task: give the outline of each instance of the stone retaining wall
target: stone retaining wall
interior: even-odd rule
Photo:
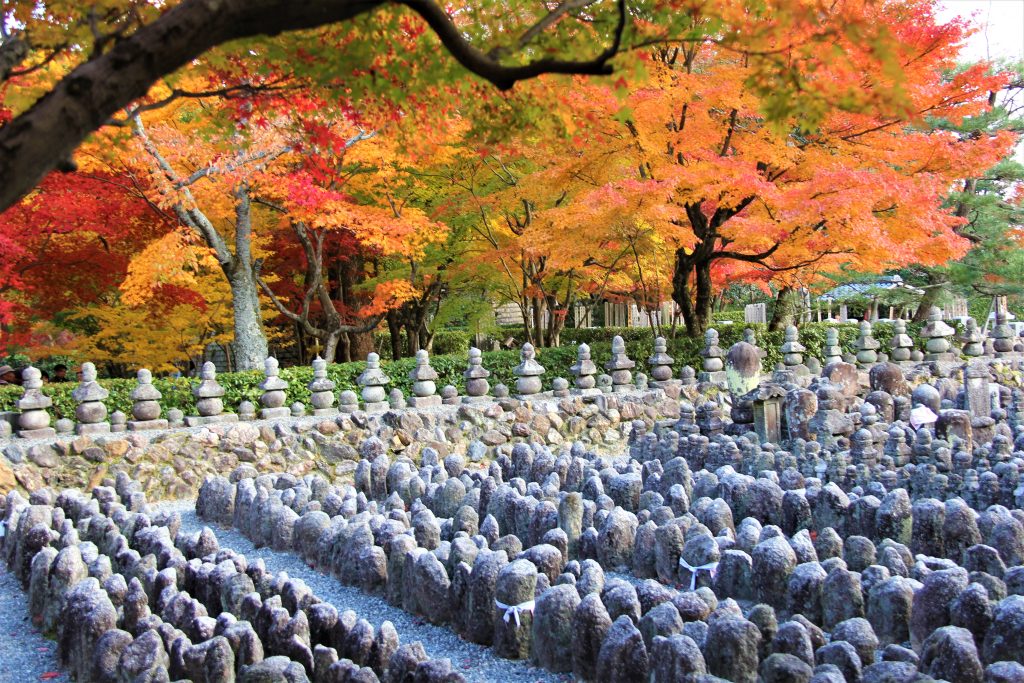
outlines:
[[[141,482],[146,492],[157,498],[180,498],[194,496],[205,474],[228,472],[243,463],[298,475],[316,471],[330,478],[352,476],[364,442],[371,436],[381,441],[389,453],[415,456],[427,446],[442,454],[463,453],[473,462],[482,462],[502,452],[509,452],[514,442],[538,440],[556,447],[569,441],[580,441],[601,450],[622,449],[636,418],[653,427],[656,421],[678,418],[678,402],[659,390],[602,396],[585,401],[582,397],[522,401],[507,399],[479,404],[368,413],[359,411],[330,418],[304,418],[211,424],[201,428],[29,440],[0,440],[0,493],[16,487],[29,491],[44,487],[90,487],[108,474],[123,471]]]

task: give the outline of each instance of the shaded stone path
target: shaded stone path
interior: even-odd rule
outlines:
[[[270,572],[285,571],[290,577],[302,579],[318,597],[334,605],[338,610],[351,609],[376,621],[390,620],[406,644],[420,640],[429,656],[436,658],[450,658],[455,669],[472,682],[503,681],[536,683],[571,681],[572,676],[557,674],[532,666],[528,662],[503,659],[494,656],[492,649],[464,641],[448,629],[432,625],[419,618],[389,604],[381,597],[365,593],[355,587],[345,586],[333,578],[309,568],[295,553],[275,551],[269,548],[257,548],[237,530],[213,526],[221,548],[228,548],[244,555],[251,562],[261,558]],[[189,500],[154,505],[154,509],[180,512],[182,523],[180,533],[194,533],[210,525],[197,517],[193,503]]]
[[[28,608],[27,597],[16,578],[0,562],[0,683],[29,683],[42,680],[64,683],[69,680],[66,674],[60,670],[56,656],[56,643],[43,637],[31,623]]]

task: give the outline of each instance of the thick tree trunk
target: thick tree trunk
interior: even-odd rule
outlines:
[[[695,264],[695,279],[696,289],[693,314],[695,333],[690,336],[701,336],[708,328],[713,318],[712,313],[712,307],[714,295],[710,270],[711,266],[711,261],[705,261]]]
[[[798,310],[800,301],[799,294],[796,290],[791,287],[787,286],[779,290],[773,310],[772,317],[768,325],[768,329],[772,331],[784,330],[789,326],[795,324],[795,317]]]
[[[324,346],[323,351],[323,358],[329,363],[337,362],[337,353],[339,341],[342,338],[340,332],[329,332],[327,336],[323,341]]]
[[[372,332],[346,332],[349,342],[349,353],[352,360],[365,360],[367,355],[375,350],[375,346]]]
[[[548,328],[547,335],[547,345],[552,348],[560,346],[560,336],[561,332],[564,328],[565,322],[565,317],[552,315],[551,322]]]
[[[682,249],[677,250],[673,275],[673,289],[672,296],[674,301],[680,308],[688,337],[698,337],[703,334],[703,330],[698,328],[692,297],[692,287],[690,281],[693,270],[693,265],[688,254]]]
[[[352,358],[350,352],[349,336],[345,334],[339,334],[338,341],[337,340],[336,362],[351,362]]]
[[[941,294],[940,287],[929,287],[925,292],[921,299],[913,317],[913,321],[918,322],[926,321],[931,307],[935,305]]]
[[[243,186],[235,190],[236,203],[235,210],[235,254],[225,269],[231,287],[234,318],[235,346],[238,365],[240,370],[261,369],[268,354],[268,347],[264,331],[256,278],[254,270],[251,247],[252,224],[251,219],[251,201],[247,187]]]
[[[942,291],[945,281],[936,277],[929,277],[929,286],[924,289],[925,293],[920,300],[919,305],[913,317],[914,322],[922,322],[927,320],[930,309],[936,305],[942,294]]]
[[[424,340],[419,330],[415,329],[412,325],[406,325],[406,352],[409,357],[414,356],[420,349],[425,348]]]
[[[228,276],[231,291],[234,322],[234,341],[233,345],[236,368],[240,370],[261,369],[268,354],[268,347],[263,327],[259,298],[257,292],[256,283],[251,269],[247,263],[241,263]]]

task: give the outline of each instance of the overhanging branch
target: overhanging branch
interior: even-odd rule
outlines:
[[[108,122],[118,112],[144,96],[159,78],[176,70],[213,47],[232,40],[259,35],[271,35],[346,21],[386,4],[380,0],[217,0],[183,0],[152,22],[116,40],[108,50],[90,57],[55,85],[52,90],[0,130],[0,211],[5,210],[33,188],[45,174],[62,163],[89,134]],[[544,58],[521,65],[504,65],[468,42],[442,7],[433,0],[400,0],[402,4],[419,14],[438,36],[444,46],[461,65],[503,90],[511,88],[516,82],[546,73],[605,75],[612,72],[610,61],[620,50],[628,15],[625,0],[617,0],[618,16],[611,43],[590,61],[572,61]]]
[[[530,79],[545,73],[593,75],[607,75],[612,73],[610,60],[619,53],[628,14],[625,0],[617,0],[618,17],[611,44],[590,61],[571,61],[543,58],[518,66],[505,65],[469,44],[443,8],[432,0],[401,0],[401,3],[413,10],[425,20],[454,58],[467,69],[490,82],[501,90],[510,89],[518,81]]]

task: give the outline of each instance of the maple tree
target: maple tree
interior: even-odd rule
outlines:
[[[362,171],[353,176],[349,190],[359,204],[380,206],[386,213],[382,226],[401,225],[405,228],[387,231],[391,240],[400,242],[389,247],[379,241],[373,252],[373,276],[370,281],[378,288],[387,285],[393,298],[384,315],[390,335],[392,357],[398,360],[403,354],[401,343],[405,339],[404,354],[413,356],[419,349],[430,347],[442,301],[449,294],[450,268],[463,256],[459,231],[437,218],[439,194],[434,171],[451,163],[459,152],[466,126],[464,121],[454,118],[436,136],[425,136],[424,131],[410,121],[403,120],[388,126],[373,144],[356,150],[354,161]]]
[[[250,191],[253,175],[288,151],[288,145],[271,135],[263,135],[222,161],[216,144],[209,146],[166,123],[148,130],[139,114],[132,119],[133,133],[141,148],[135,157],[136,164],[156,191],[155,202],[173,212],[177,219],[211,250],[231,289],[234,324],[234,353],[236,366],[242,369],[259,368],[269,354],[254,271],[252,195]],[[230,131],[227,136],[238,144],[242,136]],[[191,173],[178,168],[196,168]]]
[[[0,223],[0,292],[0,348],[27,342],[26,332],[35,321],[48,320],[67,310],[96,303],[122,280],[132,256],[154,232],[170,229],[167,221],[124,180],[102,170],[85,167],[81,172],[49,175],[34,194],[5,213]]]
[[[914,319],[925,320],[930,309],[949,290],[968,296],[1020,296],[1024,291],[1020,277],[1024,264],[1024,209],[1021,189],[1024,182],[1024,166],[1013,154],[1008,154],[978,175],[960,179],[945,202],[964,222],[957,232],[970,243],[970,250],[960,259],[932,267],[913,266],[900,271],[905,278],[924,289],[924,293]],[[1024,133],[1021,97],[1024,92],[1024,64],[1009,63],[999,69],[1011,75],[1002,87],[988,94],[989,110],[955,123],[938,117],[932,123],[939,130],[948,131],[961,139],[970,139],[1000,131],[1018,136]]]
[[[942,73],[952,66],[966,27],[960,21],[938,26],[928,2],[890,3],[872,10],[902,39],[898,56],[914,109],[901,116],[866,108],[858,112],[834,111],[813,131],[794,126],[783,134],[767,129],[751,110],[750,93],[729,84],[729,73],[745,69],[742,62],[728,55],[710,55],[724,61],[717,91],[720,99],[685,100],[685,120],[666,138],[659,129],[651,142],[668,143],[676,156],[664,170],[666,177],[679,173],[684,183],[673,186],[673,201],[684,209],[695,239],[676,252],[675,298],[682,308],[693,333],[701,332],[709,319],[714,267],[730,268],[727,277],[770,279],[787,287],[838,264],[852,264],[861,271],[877,272],[907,263],[939,264],[962,254],[967,244],[957,233],[962,221],[942,205],[942,195],[955,179],[986,167],[1013,145],[1013,136],[998,133],[963,141],[926,126],[924,116],[942,116],[958,121],[985,108],[988,89],[1003,78],[975,67],[946,80]],[[815,69],[816,78],[827,83],[856,77],[870,99],[873,84],[886,78],[884,73],[849,73],[825,63]],[[694,76],[684,64],[701,59],[698,52],[685,55],[683,67],[671,70],[683,88]]]
[[[160,76],[172,73],[214,46],[244,37],[252,40],[242,49],[228,45],[221,54],[246,55],[255,63],[274,55],[298,65],[330,64],[345,77],[372,70],[377,56],[397,47],[414,47],[407,64],[437,63],[422,58],[443,44],[458,63],[502,88],[547,71],[606,73],[609,59],[616,54],[626,19],[625,2],[599,7],[597,17],[590,13],[582,27],[579,21],[545,21],[545,15],[568,19],[566,8],[538,16],[533,9],[501,17],[507,31],[532,30],[532,38],[548,29],[588,54],[581,60],[534,56],[523,48],[529,39],[515,49],[521,60],[504,62],[482,48],[480,35],[492,31],[478,15],[479,27],[460,25],[442,8],[429,0],[408,0],[383,10],[384,2],[354,2],[350,0],[318,0],[298,4],[279,0],[230,0],[213,4],[197,0],[183,0],[177,3],[115,2],[98,9],[73,3],[51,2],[40,12],[36,2],[16,2],[5,6],[0,57],[0,75],[5,81],[43,63],[63,62],[65,72],[44,90],[45,94],[0,130],[0,148],[7,152],[0,160],[0,208],[5,208],[34,185],[48,169],[69,158],[76,145],[124,107],[143,97]],[[316,36],[268,42],[259,36],[323,26]],[[340,32],[329,25],[347,21]]]
[[[262,289],[282,315],[318,340],[326,358],[336,358],[339,342],[345,343],[342,358],[362,357],[373,348],[367,345],[365,334],[375,328],[386,315],[418,296],[417,281],[391,273],[393,262],[417,261],[429,243],[444,237],[444,226],[430,220],[419,208],[405,201],[398,186],[395,158],[382,132],[357,129],[318,114],[315,120],[305,119],[304,127],[316,133],[287,166],[284,173],[258,183],[254,189],[257,201],[278,213],[294,235],[301,248],[304,269],[295,307],[286,306],[270,285],[257,276]]]
[[[451,271],[462,281],[461,287],[480,287],[499,303],[515,304],[525,322],[526,339],[536,346],[558,346],[561,332],[578,308],[589,309],[604,298],[628,298],[635,295],[634,258],[643,253],[641,264],[653,254],[649,241],[638,251],[641,228],[632,220],[588,221],[588,205],[570,203],[569,198],[623,173],[623,143],[605,126],[596,126],[587,118],[592,102],[604,104],[611,112],[621,104],[605,85],[589,87],[583,80],[570,84],[549,79],[534,80],[525,96],[548,104],[552,117],[567,131],[572,130],[571,137],[529,128],[500,145],[481,148],[468,140],[466,150],[434,174],[442,180],[440,210],[460,235],[465,251]],[[631,215],[627,207],[623,206],[622,216]]]
[[[225,347],[233,340],[231,291],[217,278],[215,270],[211,269],[195,278],[195,289],[182,290],[171,284],[150,289],[146,297],[136,302],[123,296],[110,301],[101,301],[77,308],[64,320],[64,324],[78,328],[80,332],[62,343],[52,344],[44,350],[50,354],[63,353],[118,369],[122,374],[145,368],[161,373],[201,367],[207,345],[215,344]],[[183,359],[187,361],[187,367],[182,366]]]
[[[817,32],[819,3],[809,0],[731,0],[719,3],[653,0],[567,0],[551,5],[490,0],[442,6],[430,0],[381,1],[321,0],[299,3],[276,0],[148,2],[113,0],[98,8],[90,4],[20,0],[6,4],[0,34],[0,82],[14,82],[37,70],[49,75],[35,88],[39,98],[21,97],[14,119],[0,130],[0,210],[8,207],[55,167],[71,167],[74,148],[124,108],[143,97],[160,77],[208,64],[236,60],[255,65],[274,64],[279,70],[348,89],[357,100],[361,92],[381,89],[407,103],[413,98],[408,85],[446,83],[479,94],[480,81],[463,79],[466,70],[502,90],[545,73],[609,74],[613,59],[623,51],[654,43],[711,35],[723,45],[763,44],[785,35],[802,39],[803,51],[833,40],[835,29],[853,37],[842,46],[848,62],[891,63],[886,55],[892,39],[879,24],[865,21],[854,12],[845,12],[846,23]],[[769,115],[774,119],[798,110],[814,118],[818,113],[799,94],[807,88],[789,58],[776,52],[754,49],[751,64],[751,85],[771,95]],[[748,14],[772,17],[757,34],[748,32],[733,19]],[[893,103],[903,101],[901,90],[893,86],[885,94]],[[186,90],[176,89],[174,96],[189,96]],[[213,49],[210,60],[196,60]],[[844,0],[853,7],[865,0]]]
[[[650,224],[635,219],[640,206],[624,193],[614,211],[592,195],[586,202],[566,203],[568,195],[595,186],[621,168],[612,161],[619,149],[611,139],[592,140],[595,154],[575,154],[561,143],[550,146],[531,141],[522,147],[531,153],[513,159],[494,155],[465,161],[451,181],[465,193],[459,210],[466,214],[467,235],[471,241],[463,268],[473,268],[479,277],[493,283],[489,290],[497,294],[501,302],[516,304],[524,321],[527,340],[537,346],[558,346],[562,331],[577,308],[589,309],[604,299],[635,301],[641,308],[657,306],[659,287],[667,282],[654,273],[669,274],[664,267],[665,254]],[[598,220],[590,220],[590,212],[601,206],[609,211]],[[488,268],[480,269],[479,255]]]
[[[327,359],[360,357],[373,348],[368,334],[387,313],[419,295],[415,281],[390,275],[390,264],[420,258],[427,244],[444,236],[445,230],[400,196],[394,154],[379,131],[363,129],[361,118],[344,106],[333,106],[308,91],[262,111],[260,119],[249,116],[247,105],[235,123],[211,134],[200,132],[208,124],[203,101],[175,104],[152,115],[157,122],[144,125],[141,115],[132,117],[133,131],[141,149],[132,162],[148,171],[147,181],[161,192],[154,201],[168,208],[189,231],[210,249],[231,288],[235,325],[235,364],[243,368],[259,367],[267,354],[259,293],[303,335],[315,339],[317,348]]]
[[[2,216],[0,245],[14,256],[0,267],[0,317],[24,331],[37,319],[60,317],[81,334],[62,346],[116,364],[118,355],[137,355],[162,369],[232,336],[237,368],[259,367],[268,350],[265,322],[274,318],[333,361],[362,357],[373,343],[369,332],[386,322],[394,357],[429,346],[435,329],[473,301],[513,302],[523,315],[529,342],[556,346],[574,311],[607,300],[633,303],[663,332],[658,306],[671,297],[680,306],[690,335],[707,327],[716,290],[741,281],[779,292],[779,301],[836,268],[875,272],[916,264],[957,283],[984,266],[988,278],[970,285],[992,291],[1010,286],[1018,236],[1009,188],[1017,177],[1004,158],[1020,132],[1012,125],[992,125],[989,94],[1006,86],[1008,74],[982,65],[950,70],[967,29],[961,22],[938,25],[930,0],[842,0],[825,6],[815,0],[636,1],[597,0],[532,6],[498,1],[440,7],[423,0],[382,7],[317,0],[280,18],[272,37],[258,36],[274,0],[197,11],[193,0],[158,4],[111,1],[91,15],[73,3],[5,4],[0,53],[0,207],[24,193],[59,156],[79,172],[52,174]],[[191,43],[151,44],[168,26],[191,32],[196,16],[211,18],[210,35]],[[73,113],[76,120],[42,146],[36,138]],[[104,128],[70,159],[71,150],[96,127]],[[615,80],[561,74],[606,73],[615,65]],[[246,37],[192,59],[228,36]],[[224,27],[225,17],[253,19],[243,27]],[[138,326],[148,317],[161,320],[145,333]],[[62,265],[71,276],[47,284]],[[321,25],[344,10],[347,22]],[[463,66],[485,78],[467,80]]]
[[[957,232],[964,221],[941,202],[952,182],[986,169],[1011,148],[1016,136],[1000,130],[960,138],[925,124],[926,115],[958,122],[987,108],[988,91],[1007,79],[980,66],[942,77],[951,68],[967,27],[958,21],[937,25],[931,3],[914,1],[839,5],[821,25],[831,32],[829,20],[842,21],[851,10],[886,26],[902,40],[895,52],[911,108],[902,112],[880,105],[873,88],[891,78],[885,70],[866,62],[855,72],[846,61],[795,50],[822,100],[821,118],[813,128],[796,118],[774,123],[761,114],[772,102],[750,85],[749,55],[708,40],[658,46],[644,61],[649,79],[623,96],[624,106],[610,96],[589,96],[573,114],[580,120],[619,128],[605,138],[619,145],[617,156],[600,160],[610,147],[583,143],[578,152],[566,154],[572,175],[590,178],[592,187],[576,191],[567,183],[556,183],[561,213],[573,211],[588,228],[630,220],[653,225],[663,240],[675,246],[671,289],[691,335],[700,335],[708,325],[716,284],[738,280],[772,282],[784,288],[815,278],[817,272],[847,264],[872,273],[910,263],[939,264],[964,255],[968,242]],[[857,101],[827,96],[849,91],[849,82],[858,84]],[[592,171],[596,162],[604,176],[612,170],[617,177],[604,181]],[[749,29],[755,33],[763,17],[751,16]]]

